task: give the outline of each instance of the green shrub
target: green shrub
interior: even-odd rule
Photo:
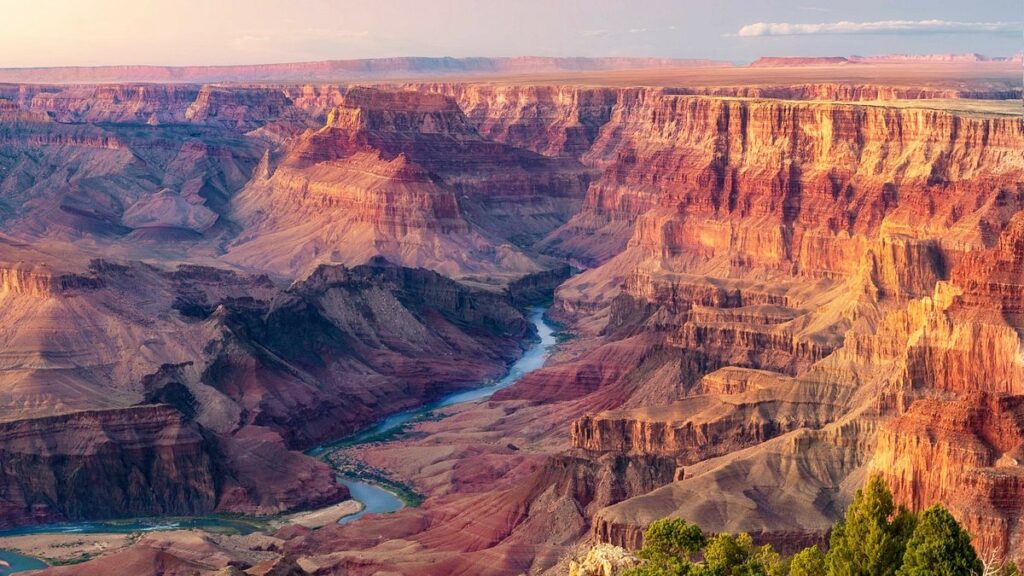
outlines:
[[[975,576],[983,573],[983,566],[974,549],[969,535],[945,508],[939,505],[935,505],[923,512],[907,544],[902,566],[898,572],[898,576]]]
[[[847,510],[843,521],[835,526],[831,535],[829,551],[826,555],[826,573],[830,576],[894,576],[902,564],[904,551],[915,524],[915,516],[902,507],[896,509],[891,494],[883,480],[877,476],[870,479],[864,489],[858,491],[854,501]]]
[[[802,550],[793,556],[789,568],[788,576],[820,576],[826,573],[825,555],[818,546],[812,546]]]

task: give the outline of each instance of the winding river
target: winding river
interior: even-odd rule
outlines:
[[[81,534],[104,533],[130,534],[140,532],[152,532],[198,528],[215,532],[223,531],[241,534],[249,534],[257,530],[257,525],[242,518],[235,518],[227,516],[201,516],[193,517],[138,518],[102,521],[87,521],[27,526],[0,531],[0,537],[21,536],[40,534]],[[19,572],[47,568],[47,564],[39,559],[0,549],[0,576],[5,576]]]
[[[440,408],[486,399],[496,392],[511,385],[528,373],[542,367],[556,341],[555,329],[545,321],[546,307],[537,307],[530,310],[529,319],[535,327],[539,337],[511,367],[506,375],[495,383],[454,393],[428,404],[388,416],[362,431],[338,441],[327,443],[310,450],[307,454],[323,458],[338,449],[364,443],[398,428]],[[127,533],[198,528],[214,531],[225,530],[246,535],[257,529],[255,525],[242,519],[220,516],[203,516],[182,518],[149,518],[103,521],[90,521],[30,526],[0,531],[0,537],[37,534],[68,533]],[[364,479],[341,475],[338,479],[349,488],[352,497],[363,504],[362,510],[337,520],[342,524],[355,521],[367,514],[395,512],[405,505],[396,494]],[[47,565],[38,559],[0,549],[0,576],[22,571],[43,568]]]
[[[5,575],[23,571],[42,569],[48,567],[46,563],[38,559],[22,555],[4,550],[0,550],[0,575]]]
[[[488,398],[496,392],[511,385],[527,374],[543,366],[552,348],[556,343],[555,330],[545,319],[546,308],[538,307],[530,310],[529,319],[534,326],[539,337],[511,367],[503,378],[492,384],[453,393],[438,400],[413,409],[390,415],[362,431],[338,441],[322,445],[308,452],[312,456],[325,457],[334,450],[360,444],[390,432],[438,409]],[[355,477],[341,475],[338,480],[349,488],[353,498],[362,503],[364,507],[360,512],[340,518],[339,523],[345,524],[356,520],[369,513],[389,513],[401,509],[405,503],[395,494],[380,486]]]

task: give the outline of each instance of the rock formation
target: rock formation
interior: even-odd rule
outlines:
[[[617,576],[627,569],[634,567],[639,564],[639,559],[632,555],[627,551],[621,548],[605,544],[600,544],[588,550],[584,557],[570,562],[568,572],[570,576]]]
[[[517,352],[520,341],[529,335],[527,322],[501,295],[475,292],[434,273],[395,267],[383,261],[352,269],[320,268],[309,278],[284,291],[265,278],[194,266],[169,272],[142,264],[124,265],[95,261],[82,273],[58,273],[42,268],[8,268],[0,276],[0,300],[3,304],[2,390],[5,474],[1,479],[3,524],[161,514],[197,514],[217,510],[261,514],[331,502],[345,495],[325,465],[291,451],[349,433],[375,418],[498,374]]]
[[[399,263],[432,268],[453,276],[510,271],[529,274],[543,267],[520,250],[569,219],[582,197],[586,173],[576,162],[554,160],[481,137],[455,102],[441,96],[411,92],[396,93],[369,89],[353,89],[345,93],[319,130],[302,135],[268,177],[255,179],[235,198],[232,216],[247,228],[230,253],[231,260],[291,274],[302,273],[319,262],[358,263],[379,254]],[[507,228],[508,221],[518,222],[514,229]]]

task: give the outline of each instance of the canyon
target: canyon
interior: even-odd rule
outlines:
[[[1020,334],[1024,321],[1024,125],[1019,63],[1009,59],[846,59],[841,62],[768,60],[749,67],[663,61],[387,61],[218,69],[67,69],[1,73],[0,116],[0,524],[2,528],[76,520],[223,513],[265,516],[329,506],[349,497],[330,465],[301,451],[355,433],[387,416],[499,378],[535,337],[527,312],[542,302],[565,335],[545,364],[484,400],[439,408],[388,437],[345,448],[345,455],[415,490],[422,504],[314,530],[293,524],[245,540],[202,531],[159,533],[76,566],[50,568],[45,574],[108,574],[114,565],[167,573],[426,574],[562,574],[581,541],[639,548],[645,527],[662,516],[683,517],[710,532],[745,532],[786,552],[821,541],[868,476],[881,473],[899,502],[917,511],[942,502],[967,529],[984,554],[1024,562],[1024,378]]]

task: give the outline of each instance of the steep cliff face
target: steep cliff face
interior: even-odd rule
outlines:
[[[1003,88],[948,88],[913,86],[896,86],[880,84],[822,83],[766,86],[737,86],[675,89],[674,92],[686,95],[698,95],[803,100],[821,100],[845,102],[874,101],[968,99],[1001,100],[1013,100],[1021,97],[1021,89],[1009,87]]]
[[[501,374],[530,333],[529,324],[501,293],[472,290],[435,273],[398,267],[382,261],[352,269],[326,267],[284,291],[267,278],[196,265],[167,271],[145,264],[95,261],[74,274],[42,265],[4,268],[0,276],[0,402],[9,434],[0,442],[11,466],[2,488],[4,524],[137,515],[205,513],[215,511],[265,514],[331,503],[346,495],[327,466],[292,450],[349,433],[380,417]]]
[[[39,119],[64,123],[119,124],[156,126],[179,124],[197,124],[248,131],[268,125],[293,125],[304,128],[313,110],[305,99],[301,106],[292,101],[291,93],[298,97],[301,91],[293,86],[268,87],[254,86],[222,86],[218,85],[109,83],[104,84],[48,85],[21,84],[0,86],[0,98],[18,109]]]
[[[287,451],[278,436],[249,429],[230,437],[212,433],[169,404],[152,404],[114,409],[81,411],[39,418],[8,420],[0,424],[0,444],[5,466],[0,476],[0,526],[7,527],[39,523],[163,515],[176,516],[222,512],[266,515],[294,508],[328,504],[347,497],[347,490],[333,481],[331,470],[324,464]]]
[[[218,477],[214,453],[215,447],[177,412],[167,406],[148,406],[122,410],[82,412],[43,418],[0,423],[0,444],[5,464],[0,480],[0,522],[5,526],[27,523],[157,514],[183,515],[210,512],[216,506]]]
[[[687,465],[762,443],[769,439],[797,429],[815,429],[835,419],[840,407],[835,404],[814,402],[814,388],[808,383],[795,383],[783,377],[773,388],[762,388],[755,392],[720,396],[704,395],[688,398],[671,404],[605,412],[580,418],[572,423],[571,438],[572,446],[596,452],[656,454],[678,458],[681,464]]]
[[[601,128],[610,120],[613,108],[620,98],[620,90],[608,88],[584,88],[569,86],[531,85],[486,85],[434,83],[430,84],[405,84],[401,88],[446,95],[454,99],[480,133],[485,137],[514,146],[528,149],[549,156],[567,156],[578,158],[591,147]]]
[[[121,123],[151,124],[162,123],[179,123],[186,120],[185,112],[199,94],[199,87],[194,85],[110,84],[69,86],[21,85],[12,100],[22,108],[45,115],[58,122]]]
[[[88,291],[98,289],[103,286],[103,281],[96,277],[81,274],[65,273],[56,273],[45,267],[36,268],[20,266],[0,268],[0,298],[9,295],[21,295],[38,298],[43,298],[78,291]]]
[[[525,245],[567,220],[581,198],[585,181],[582,167],[570,161],[557,161],[485,139],[477,132],[454,101],[438,95],[357,88],[346,92],[340,105],[331,111],[323,127],[300,138],[272,173],[253,181],[237,196],[233,215],[248,227],[231,254],[238,261],[293,273],[308,269],[320,262],[360,263],[377,253],[402,263],[433,268],[452,275],[506,271],[522,273],[539,271],[542,267],[513,244]]]
[[[924,311],[922,321],[905,350],[905,370],[902,374],[899,405],[907,407],[880,434],[871,468],[886,476],[898,500],[918,511],[938,501],[948,506],[969,529],[977,546],[994,557],[1020,559],[1024,553],[1019,543],[1021,509],[1019,505],[1022,447],[1021,418],[1022,386],[1019,300],[1021,256],[1021,218],[1016,214],[991,249],[967,254],[953,268],[950,285],[941,285],[935,300],[937,305]]]
[[[610,219],[636,220],[639,215],[661,206],[680,212],[668,218],[659,213],[640,218],[632,244],[649,252],[697,249],[707,258],[728,252],[731,265],[796,266],[798,272],[822,274],[847,273],[860,259],[838,251],[862,234],[876,234],[885,219],[886,229],[920,235],[934,234],[948,227],[959,228],[961,242],[980,243],[982,231],[959,217],[981,195],[990,197],[1009,184],[1011,191],[1021,168],[1017,148],[1023,136],[1019,119],[967,117],[933,110],[676,96],[647,92],[621,106],[583,160],[606,169],[589,190],[584,209]],[[738,224],[758,220],[756,227]]]
[[[618,88],[557,84],[479,83],[404,83],[398,88],[445,95],[454,99],[484,137],[552,156],[565,155],[580,158],[591,148],[603,127],[611,121],[616,110],[637,101],[639,94],[674,96],[707,96],[783,100],[820,100],[836,102],[930,100],[971,99],[1012,100],[1021,98],[1020,88],[993,89],[924,87],[866,83],[860,84],[831,82],[750,86],[682,86],[658,89],[642,88]],[[336,89],[306,87],[302,90],[303,102],[308,102],[312,109],[322,109],[326,97],[337,93]]]
[[[195,98],[184,111],[183,119],[190,122],[221,125],[247,131],[272,121],[277,122],[284,120],[302,121],[303,115],[292,106],[292,102],[281,89],[257,87],[225,87],[206,85],[199,90]]]
[[[963,522],[979,548],[1000,558],[1020,559],[1022,552],[1016,535],[1020,533],[1022,516],[1021,491],[1024,487],[1024,473],[1020,464],[1024,445],[1024,414],[1022,397],[991,396],[975,393],[957,401],[919,400],[881,432],[872,465],[884,474],[899,500],[917,511],[940,501]]]
[[[586,302],[586,289],[605,273],[618,273],[623,280],[618,297],[611,301],[606,334],[614,339],[641,330],[662,332],[664,343],[700,360],[677,384],[702,395],[667,405],[650,395],[630,398],[638,407],[586,416],[573,423],[573,442],[578,446],[617,453],[656,453],[676,456],[691,464],[681,482],[597,513],[594,536],[616,544],[639,546],[638,515],[651,519],[671,511],[714,529],[748,530],[784,544],[812,525],[825,529],[848,497],[849,482],[868,464],[888,477],[898,499],[918,509],[940,500],[975,530],[979,547],[997,554],[1020,554],[1011,544],[1019,512],[1008,499],[1019,471],[1015,458],[985,444],[999,434],[1015,445],[1012,434],[988,432],[968,414],[1004,413],[976,397],[978,391],[1000,396],[1002,405],[1014,405],[1020,392],[1018,317],[1019,220],[1024,126],[1018,118],[982,117],[913,108],[716,99],[662,94],[643,103],[647,121],[617,132],[606,126],[584,161],[609,165],[589,190],[585,208],[635,223],[625,250],[603,266],[574,278],[563,290]],[[741,522],[686,504],[685,494],[759,502]],[[768,465],[752,484],[780,490],[770,504],[728,488],[728,474]],[[782,448],[800,438],[833,462],[817,470],[787,468],[796,453]],[[799,525],[769,519],[782,503],[803,519]],[[830,496],[817,502],[785,487],[794,481]],[[778,376],[737,377],[739,368],[768,369]],[[977,489],[974,506],[952,493]],[[633,133],[643,133],[635,145],[624,145]],[[724,375],[711,371],[720,366],[733,367]],[[933,464],[956,460],[962,468]],[[844,446],[857,447],[841,457]]]

